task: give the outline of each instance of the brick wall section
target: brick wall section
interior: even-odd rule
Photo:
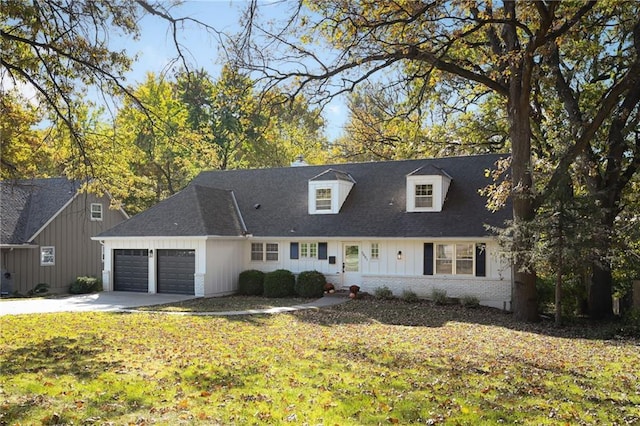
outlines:
[[[445,290],[448,297],[476,296],[479,300],[481,305],[510,310],[511,290],[510,280],[469,278],[443,277],[402,276],[364,275],[362,281],[361,291],[373,294],[378,287],[386,286],[393,291],[394,295],[401,296],[405,289],[414,291],[420,298],[430,298],[434,289]]]

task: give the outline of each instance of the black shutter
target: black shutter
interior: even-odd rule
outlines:
[[[433,261],[434,257],[433,248],[433,243],[424,243],[424,258],[423,275],[433,275]]]
[[[318,259],[324,260],[327,259],[328,249],[328,244],[325,242],[322,242],[318,243]]]
[[[290,259],[299,259],[299,243],[295,242],[291,242],[290,245]]]
[[[482,243],[478,243],[476,246],[476,260],[475,275],[479,277],[486,277],[486,244]]]

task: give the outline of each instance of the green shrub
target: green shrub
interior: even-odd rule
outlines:
[[[633,308],[626,312],[622,318],[622,326],[619,331],[623,335],[627,336],[634,337],[640,336],[640,308]]]
[[[289,297],[294,295],[295,277],[292,272],[282,269],[266,273],[264,277],[264,291],[263,295],[270,298]]]
[[[50,286],[46,283],[38,283],[35,287],[27,292],[28,296],[34,296],[46,294],[49,290]]]
[[[253,269],[255,270],[247,270],[240,273],[239,278],[239,288],[238,293],[241,295],[255,296],[259,296],[263,294],[264,290],[264,279],[265,273],[261,271]]]
[[[295,286],[295,293],[301,297],[316,298],[322,297],[324,293],[324,288],[326,284],[326,278],[322,273],[315,271],[305,271],[300,273],[297,278]]]
[[[476,296],[466,295],[460,299],[460,301],[461,305],[467,308],[476,308],[480,306],[480,304],[479,300]]]
[[[393,293],[387,286],[383,286],[375,289],[374,294],[377,299],[393,299]]]
[[[437,289],[433,289],[431,294],[431,298],[433,302],[437,305],[444,305],[448,304],[449,300],[448,299],[446,290]]]
[[[420,300],[417,294],[413,291],[409,289],[404,289],[402,295],[402,300],[403,300],[408,303],[415,303],[419,301]]]
[[[84,276],[80,276],[71,284],[69,289],[69,293],[74,294],[83,294],[90,293],[102,290],[102,284],[101,280],[95,277]]]

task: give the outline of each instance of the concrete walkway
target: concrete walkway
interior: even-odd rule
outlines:
[[[61,297],[0,300],[0,316],[39,313],[65,312],[109,311],[132,312],[140,312],[133,309],[137,307],[174,303],[195,298],[194,296],[165,294],[156,294],[125,292],[101,292],[92,294]],[[220,312],[174,312],[170,314],[187,315],[217,315],[221,316],[261,314],[272,314],[305,309],[318,309],[325,306],[329,306],[345,302],[350,299],[341,295],[330,295],[313,302],[289,307],[278,307],[267,309]]]
[[[324,307],[332,306],[340,304],[350,300],[348,297],[340,295],[332,295],[330,296],[325,296],[320,299],[309,303],[285,307],[276,307],[265,309],[246,310],[236,311],[197,312],[178,312],[156,311],[143,311],[146,312],[154,312],[166,314],[177,315],[204,316],[227,316],[244,315],[267,314],[274,314],[290,312],[302,310],[317,309]],[[141,312],[136,310],[126,310],[126,312]]]

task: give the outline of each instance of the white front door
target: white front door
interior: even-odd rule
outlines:
[[[352,285],[356,285],[361,286],[360,244],[355,243],[343,243],[343,287],[348,287]]]

